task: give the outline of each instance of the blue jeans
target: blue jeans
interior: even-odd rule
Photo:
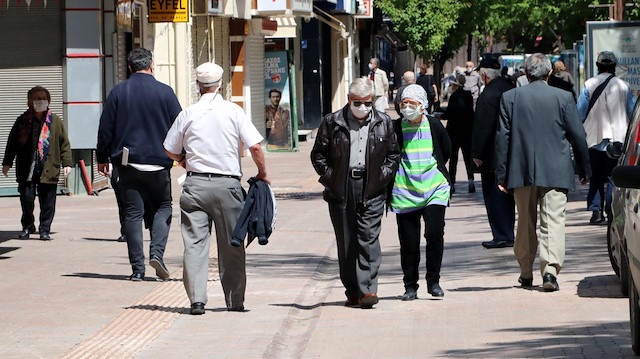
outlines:
[[[172,209],[171,184],[169,168],[157,171],[141,171],[129,166],[114,165],[118,167],[120,187],[124,193],[125,209],[125,217],[124,230],[127,241],[129,259],[134,273],[145,273],[145,259],[143,245],[143,238],[142,223],[144,218],[146,226],[150,231],[150,245],[149,256],[157,256],[162,259],[166,245],[171,221]]]
[[[607,156],[605,151],[600,151],[590,148],[589,153],[590,163],[592,171],[592,176],[590,180],[587,198],[588,211],[600,211],[604,210],[609,218],[611,211],[611,204],[613,184],[611,177],[612,170],[617,164],[616,160],[612,159]]]

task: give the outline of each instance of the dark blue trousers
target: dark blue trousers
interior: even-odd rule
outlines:
[[[143,245],[143,236],[142,223],[144,218],[150,232],[150,245],[149,256],[157,256],[162,259],[166,245],[171,221],[172,209],[170,174],[169,169],[165,169],[157,171],[141,171],[129,166],[116,165],[118,169],[121,188],[124,192],[125,208],[125,217],[124,230],[127,242],[130,263],[132,267],[133,273],[145,273],[145,259]]]
[[[589,191],[587,197],[588,211],[603,211],[603,207],[609,218],[611,210],[611,204],[613,184],[611,177],[612,170],[616,165],[616,160],[612,159],[607,156],[605,151],[600,151],[590,148],[589,151],[590,163],[592,171],[592,176],[589,185]]]
[[[514,241],[515,205],[515,200],[511,194],[507,194],[499,190],[496,181],[495,172],[491,171],[482,171],[481,175],[483,195],[488,218],[494,240],[499,241]]]

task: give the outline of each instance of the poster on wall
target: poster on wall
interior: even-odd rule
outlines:
[[[265,115],[267,146],[267,150],[291,150],[293,147],[292,134],[290,81],[289,77],[288,54],[286,51],[278,51],[274,52],[265,52]]]
[[[587,33],[588,49],[589,53],[586,57],[589,65],[588,70],[587,79],[597,74],[596,60],[599,53],[606,50],[614,53],[617,61],[616,76],[627,82],[629,84],[634,96],[637,96],[640,90],[640,22],[636,21],[628,21],[626,22],[587,22]]]
[[[257,9],[259,12],[264,11],[283,11],[287,10],[287,0],[258,0],[257,3]]]

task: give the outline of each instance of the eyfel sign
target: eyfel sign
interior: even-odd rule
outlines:
[[[188,22],[189,18],[188,6],[189,0],[148,0],[148,20],[150,23],[163,22]]]

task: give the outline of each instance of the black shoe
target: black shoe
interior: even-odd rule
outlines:
[[[193,315],[201,315],[205,313],[205,304],[201,302],[196,302],[191,305],[190,314]]]
[[[19,239],[27,239],[29,238],[31,233],[35,233],[35,225],[34,227],[33,225],[29,227],[22,230],[22,231],[18,236]]]
[[[49,232],[43,231],[41,233],[40,231],[39,239],[42,240],[46,241],[51,240],[51,238]]]
[[[158,277],[162,279],[166,279],[170,277],[170,273],[164,264],[162,260],[162,259],[155,255],[150,258],[149,264],[156,270],[156,274]]]
[[[229,308],[227,308],[227,311],[232,312],[244,312],[245,309],[244,306],[241,305],[241,306]]]
[[[134,281],[143,281],[144,279],[144,274],[142,273],[134,273],[128,277],[129,280]]]
[[[474,185],[473,181],[470,181],[468,188],[468,192],[471,193],[475,193],[476,191],[475,185]]]
[[[503,241],[491,240],[493,241],[488,241],[482,242],[482,246],[488,249],[497,248],[513,247],[515,242],[511,241]]]
[[[439,298],[444,297],[444,292],[442,289],[439,285],[439,283],[430,283],[432,284],[428,284],[428,293],[432,295],[433,297],[437,297]]]
[[[123,235],[121,235],[117,240],[117,242],[125,242],[127,241],[125,236]]]
[[[590,219],[590,224],[599,224],[605,221],[605,218],[602,212],[600,211],[594,211],[592,212],[592,216]]]
[[[559,286],[558,284],[555,276],[549,273],[547,273],[543,275],[543,288],[545,292],[559,291]]]
[[[402,297],[402,301],[411,301],[417,299],[417,293],[415,289],[407,289]]]
[[[526,278],[520,277],[519,276],[518,281],[521,285],[521,287],[526,287],[526,288],[534,286],[533,285],[533,278]]]

